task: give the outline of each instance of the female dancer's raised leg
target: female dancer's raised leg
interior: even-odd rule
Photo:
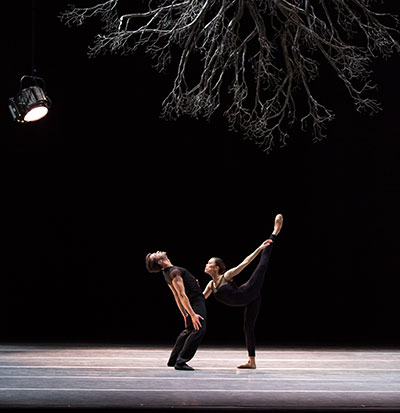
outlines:
[[[250,294],[255,294],[255,298],[246,306],[244,314],[244,330],[249,359],[248,362],[237,366],[237,368],[244,369],[256,369],[255,356],[255,346],[256,342],[255,337],[255,326],[261,304],[261,297],[260,292],[268,265],[271,251],[273,244],[269,244],[262,252],[259,264],[248,281],[239,288],[246,288]],[[283,222],[283,218],[280,214],[276,216],[275,221],[274,230],[270,237],[274,242],[282,227]]]
[[[283,218],[281,214],[278,214],[275,219],[274,230],[268,239],[274,241],[262,250],[260,260],[256,268],[253,273],[250,277],[247,282],[240,286],[241,291],[242,289],[242,294],[247,294],[245,295],[249,298],[248,302],[252,301],[253,297],[255,298],[259,293],[262,287],[265,275],[267,271],[270,256],[274,242],[282,227],[283,222]]]

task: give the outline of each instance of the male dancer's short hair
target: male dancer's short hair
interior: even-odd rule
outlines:
[[[152,273],[156,273],[161,271],[162,269],[161,265],[158,262],[159,259],[156,259],[153,254],[153,253],[148,253],[146,256],[146,268],[148,272]]]

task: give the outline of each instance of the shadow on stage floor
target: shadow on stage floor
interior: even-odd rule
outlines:
[[[10,344],[0,344],[0,408],[51,408],[99,409],[205,410],[324,411],[351,411],[355,410],[376,411],[400,411],[400,350],[392,349],[340,348],[293,348],[265,347],[257,350],[257,370],[239,370],[235,366],[246,360],[246,353],[243,348],[218,346],[201,347],[190,363],[195,370],[189,372],[176,370],[165,365],[171,348],[163,345],[157,346],[81,344]]]

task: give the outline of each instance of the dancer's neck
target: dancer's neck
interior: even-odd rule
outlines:
[[[223,274],[219,274],[215,275],[211,275],[211,277],[213,281],[215,287],[218,286],[218,285],[220,281],[223,276]]]

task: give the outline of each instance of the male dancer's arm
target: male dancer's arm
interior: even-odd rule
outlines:
[[[187,323],[186,318],[188,315],[188,313],[184,308],[179,300],[179,299],[176,292],[172,286],[168,284],[168,285],[172,292],[174,296],[174,298],[179,309],[184,318],[185,322],[185,327],[187,327]]]
[[[192,320],[193,327],[198,331],[201,327],[200,319],[204,320],[204,318],[194,312],[192,308],[189,300],[185,292],[184,284],[181,275],[176,275],[172,281],[173,286],[176,290],[177,296],[181,304],[188,313]]]
[[[260,251],[273,242],[271,239],[268,239],[260,245],[254,252],[244,259],[242,263],[235,267],[225,272],[224,277],[227,281],[232,281],[233,278],[237,275],[256,258]]]

